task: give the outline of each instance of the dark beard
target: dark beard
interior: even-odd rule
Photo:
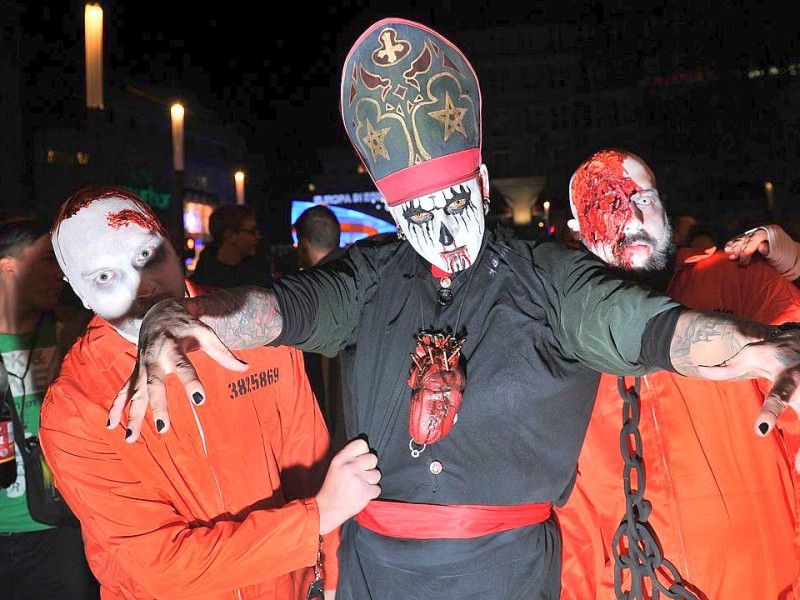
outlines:
[[[636,272],[662,272],[666,270],[671,270],[677,246],[673,238],[673,229],[670,222],[667,219],[663,235],[664,242],[659,244],[657,240],[646,232],[640,232],[633,234],[624,236],[619,245],[620,251],[627,245],[643,242],[648,244],[653,248],[653,252],[646,265],[637,269]]]
[[[655,239],[647,234],[641,233],[636,234],[627,235],[620,240],[617,249],[620,257],[627,246],[631,246],[639,244],[648,244],[652,249],[652,253],[645,264],[635,269],[631,268],[632,271],[657,271],[662,270],[667,267],[670,258],[674,250],[674,243],[670,242],[664,246],[663,243],[660,247]]]
[[[637,269],[614,269],[624,279],[631,280],[663,293],[667,287],[674,271],[674,263],[677,246],[673,239],[671,226],[665,232],[666,242],[659,245],[653,237],[644,233],[640,233],[625,237],[621,243],[620,247],[639,242],[645,242],[651,245],[653,252],[645,266]]]

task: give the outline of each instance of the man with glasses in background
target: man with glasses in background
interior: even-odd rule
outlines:
[[[257,255],[261,235],[252,210],[244,205],[221,205],[212,212],[209,221],[209,229],[213,240],[200,254],[197,265],[191,278],[193,282],[200,285],[226,288],[242,285],[257,285],[267,287],[272,286],[272,278],[267,261],[259,259]]]

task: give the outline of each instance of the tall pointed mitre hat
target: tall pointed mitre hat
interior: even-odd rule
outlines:
[[[342,76],[340,106],[347,134],[387,205],[396,206],[410,200],[466,181],[478,175],[481,159],[481,95],[474,69],[460,50],[440,34],[421,24],[398,18],[387,18],[374,23],[357,40],[346,58]]]

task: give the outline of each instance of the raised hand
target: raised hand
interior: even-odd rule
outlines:
[[[381,474],[377,467],[378,457],[370,450],[366,441],[359,438],[350,442],[334,456],[320,491],[316,496],[320,517],[320,534],[325,535],[362,510],[372,499],[377,498],[381,490],[379,484]]]
[[[727,241],[724,247],[724,251],[728,254],[728,259],[738,261],[741,266],[747,266],[750,262],[756,253],[765,256],[769,254],[769,243],[766,229],[756,227],[745,232]]]
[[[763,256],[772,267],[782,275],[791,281],[797,280],[800,276],[800,243],[794,241],[779,225],[766,225],[749,230],[730,240],[726,243],[724,249],[730,260],[737,260],[741,266],[747,266],[756,254]]]
[[[758,435],[765,436],[773,429],[781,413],[788,408],[792,409],[800,416],[800,323],[788,323],[774,328],[766,340],[748,344],[730,359],[718,365],[698,367],[698,374],[708,379],[718,380],[762,377],[772,381],[772,386],[755,421],[755,430]],[[795,458],[796,466],[800,472],[800,455]]]
[[[169,418],[166,394],[166,377],[174,372],[184,385],[188,397],[197,404],[205,402],[205,391],[186,353],[200,348],[225,368],[241,372],[247,369],[248,365],[236,358],[208,325],[189,314],[180,300],[168,299],[155,304],[147,313],[140,328],[138,361],[133,373],[114,400],[108,414],[108,428],[113,429],[120,423],[125,407],[129,406],[126,428],[126,442],[133,443],[138,437],[149,405],[157,429],[161,434],[169,430]]]

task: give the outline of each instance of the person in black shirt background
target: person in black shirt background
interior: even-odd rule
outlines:
[[[194,283],[205,286],[226,288],[242,285],[255,285],[270,287],[273,282],[267,261],[259,261],[257,256],[261,234],[251,209],[242,205],[221,205],[212,212],[209,221],[209,229],[213,240],[201,253],[191,279]]]

